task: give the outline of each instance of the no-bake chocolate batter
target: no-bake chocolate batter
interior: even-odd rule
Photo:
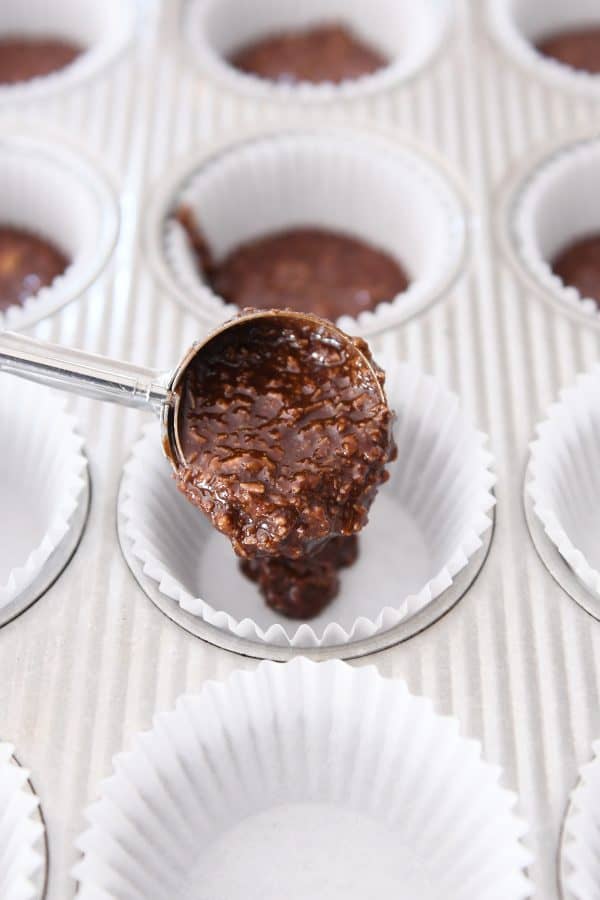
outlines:
[[[314,228],[295,229],[258,238],[235,249],[219,263],[213,260],[209,247],[189,210],[181,209],[176,216],[185,229],[197,259],[199,270],[214,291],[225,300],[243,309],[249,307],[262,309],[285,308],[311,313],[333,321],[345,314],[355,317],[365,310],[372,310],[382,302],[391,300],[407,288],[409,281],[402,267],[387,254],[359,240],[345,235]]]
[[[541,53],[573,68],[593,74],[600,74],[600,26],[590,26],[583,28],[565,30],[550,35],[538,42],[537,48]]]
[[[256,582],[266,601],[267,605],[289,618],[308,620],[319,614],[337,595],[340,587],[339,570],[352,565],[358,557],[358,539],[356,535],[346,537],[336,537],[327,541],[321,550],[312,556],[296,560],[281,558],[259,558],[240,560],[240,568],[249,579]]]
[[[69,264],[67,257],[52,243],[28,231],[7,226],[0,226],[0,309],[5,309],[12,305],[24,303],[26,299],[36,294],[41,288],[50,284],[58,276],[63,273]]]
[[[600,233],[583,238],[572,243],[562,250],[552,262],[552,269],[566,285],[575,287],[584,299],[594,299],[600,307]]]
[[[83,48],[65,40],[55,39],[48,37],[38,37],[34,38],[21,35],[0,36],[0,84],[15,84],[52,73],[65,67],[71,63],[83,52]]]
[[[370,74],[387,65],[388,61],[382,54],[357,37],[348,29],[342,25],[331,23],[305,29],[269,35],[237,50],[230,58],[232,65],[239,70],[273,81],[289,83],[306,82],[318,83],[327,82],[337,83]]]
[[[387,479],[386,464],[395,455],[391,414],[367,360],[369,351],[365,342],[339,336],[323,323],[299,323],[291,319],[253,319],[214,338],[190,363],[182,381],[179,432],[185,463],[176,470],[179,489],[210,517],[215,527],[229,537],[237,554],[243,557],[284,557],[295,560],[318,552],[329,537],[355,535],[367,522],[368,510],[379,486]],[[383,384],[383,372],[376,370],[378,383]]]

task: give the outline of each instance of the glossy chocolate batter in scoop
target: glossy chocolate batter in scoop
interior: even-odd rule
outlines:
[[[210,517],[215,527],[229,537],[237,554],[243,557],[283,557],[294,560],[316,553],[332,536],[356,534],[366,523],[368,511],[378,488],[388,478],[385,465],[396,454],[392,434],[392,415],[377,382],[383,384],[383,372],[370,368],[367,344],[351,339],[317,319],[303,320],[283,316],[254,318],[213,338],[187,367],[182,384],[178,427],[184,462],[175,472],[180,490]]]
[[[294,30],[270,35],[239,49],[229,60],[238,70],[269,80],[288,83],[306,82],[319,83],[326,82],[339,83],[345,80],[358,78],[375,72],[388,64],[388,60],[379,52],[351,32],[348,28],[336,23],[327,23],[310,28]]]
[[[590,24],[588,27],[562,30],[547,36],[536,44],[539,52],[575,69],[587,72],[591,74],[600,74],[600,26]]]
[[[0,84],[16,84],[49,74],[64,68],[81,55],[84,49],[64,39],[48,37],[31,37],[23,35],[0,36]]]

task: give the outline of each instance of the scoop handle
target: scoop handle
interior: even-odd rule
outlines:
[[[39,383],[94,399],[112,402],[125,406],[141,409],[150,409],[159,414],[169,398],[168,374],[93,354],[40,341],[24,335],[5,331],[0,333],[0,370]]]

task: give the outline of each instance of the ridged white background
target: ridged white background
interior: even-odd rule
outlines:
[[[481,0],[457,0],[456,25],[438,60],[422,76],[394,93],[336,111],[316,111],[313,118],[392,124],[443,154],[468,182],[477,217],[470,278],[444,302],[394,336],[398,353],[456,390],[479,428],[489,432],[497,466],[497,525],[491,555],[479,579],[455,610],[425,633],[372,659],[384,675],[405,677],[412,692],[431,695],[437,710],[458,715],[465,735],[482,739],[486,759],[505,768],[504,784],[520,793],[520,812],[531,824],[529,843],[537,861],[531,872],[539,898],[556,899],[556,857],[561,819],[580,764],[590,758],[592,740],[600,736],[600,628],[562,592],[539,562],[526,531],[521,500],[523,471],[534,426],[559,390],[598,358],[598,331],[574,324],[522,290],[501,260],[493,239],[494,191],[510,170],[537,142],[576,125],[600,124],[600,106],[548,88],[517,70],[494,49],[484,29]],[[115,503],[121,469],[143,422],[140,414],[81,400],[72,402],[86,439],[93,484],[92,514],[80,548],[65,574],[38,604],[0,632],[0,737],[14,743],[38,790],[47,822],[50,860],[49,900],[69,899],[76,889],[68,871],[76,858],[73,842],[83,823],[81,811],[96,795],[99,780],[110,772],[112,754],[131,745],[133,734],[150,725],[154,711],[171,708],[177,695],[254,663],[200,643],[163,617],[136,585],[120,555],[116,537]],[[139,42],[115,70],[75,92],[30,108],[1,111],[0,123],[17,115],[41,127],[59,127],[97,154],[116,179],[122,195],[123,225],[117,252],[103,278],[85,297],[34,331],[38,336],[144,363],[169,367],[200,330],[154,283],[140,249],[141,198],[175,158],[228,132],[294,116],[288,111],[224,97],[189,70],[176,41],[178,2],[146,2]]]

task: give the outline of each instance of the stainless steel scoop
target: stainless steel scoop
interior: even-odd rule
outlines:
[[[310,323],[316,329],[329,332],[332,338],[343,343],[362,359],[373,378],[373,385],[385,403],[385,396],[370,358],[355,341],[331,323],[312,315],[285,310],[268,310],[243,314],[224,324],[201,341],[195,342],[172,372],[163,372],[44,342],[17,333],[0,332],[0,370],[39,383],[99,400],[107,401],[134,408],[152,410],[161,418],[163,450],[175,468],[186,463],[179,437],[179,407],[182,384],[188,364],[216,338],[226,331],[247,328],[253,321],[267,319],[277,320],[285,328],[285,322],[298,325]]]

